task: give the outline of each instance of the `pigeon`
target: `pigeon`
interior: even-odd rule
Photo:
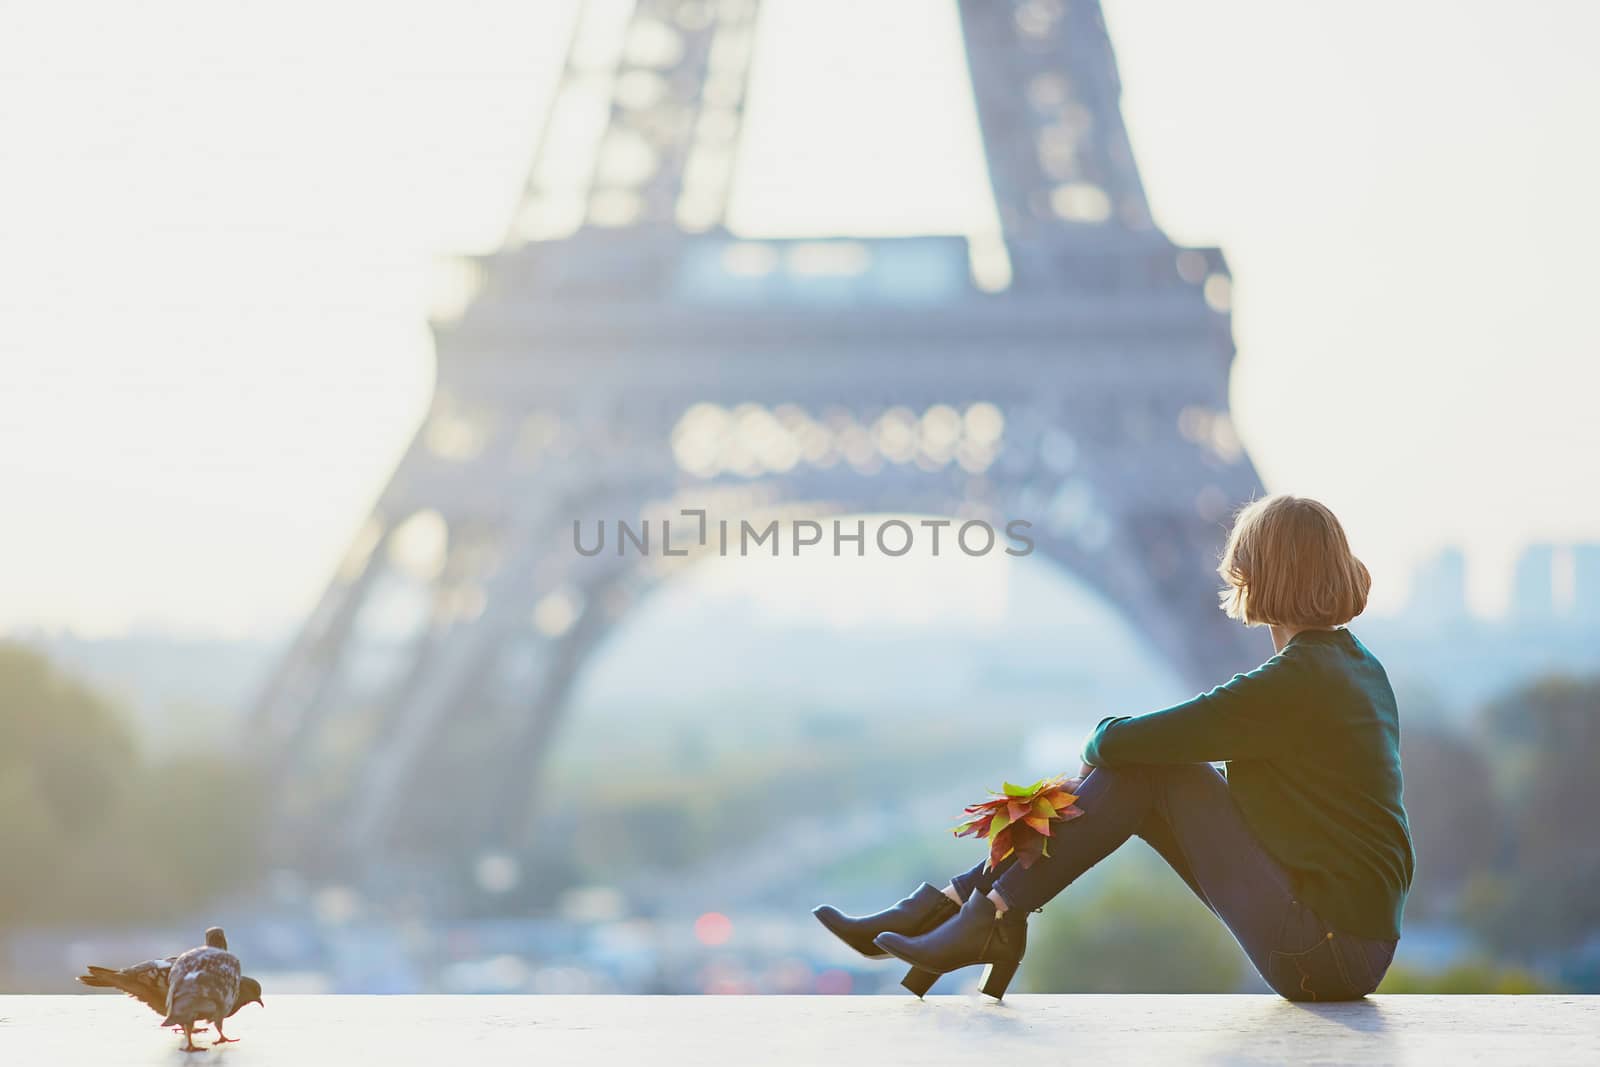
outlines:
[[[118,989],[140,1001],[158,1013],[165,1014],[168,985],[168,978],[174,957],[146,961],[119,970],[91,965],[86,968],[86,973],[77,977],[78,981],[86,986]]]
[[[118,989],[140,1001],[159,1014],[166,1013],[170,970],[177,956],[164,959],[147,961],[119,970],[90,965],[86,969],[88,973],[78,976],[77,980],[86,986]],[[261,986],[257,979],[242,975],[239,982],[239,990],[232,1009],[228,1014],[230,1018],[249,1002],[264,1005]]]
[[[234,1009],[240,992],[241,980],[239,959],[227,950],[204,946],[188,950],[174,960],[169,971],[166,1013],[161,1026],[182,1026],[186,1037],[185,1052],[202,1051],[193,1042],[194,1023],[199,1019],[210,1019],[216,1030],[216,1044],[236,1041],[223,1033],[222,1023]]]
[[[90,965],[76,980],[87,986],[118,989],[143,1003],[159,1014],[166,1013],[171,968],[178,956],[146,961],[120,970]],[[248,1003],[264,1004],[260,984],[256,979],[245,976],[240,979],[238,995],[228,1016],[232,1016]],[[226,939],[220,927],[206,931],[206,942],[209,947],[226,949]]]

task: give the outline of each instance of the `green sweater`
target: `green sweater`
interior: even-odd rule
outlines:
[[[1402,791],[1396,700],[1381,664],[1347,629],[1301,631],[1263,665],[1187,702],[1141,716],[1108,718],[1098,725],[1085,745],[1084,762],[1096,766],[1227,761],[1229,789],[1244,819],[1266,850],[1291,873],[1298,895],[1336,931],[1380,940],[1398,937],[1404,901],[1412,880],[1414,860]]]

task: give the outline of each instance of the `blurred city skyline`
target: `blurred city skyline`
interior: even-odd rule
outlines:
[[[103,11],[92,34],[64,9],[10,10],[0,61],[14,94],[35,104],[7,118],[0,280],[7,417],[0,424],[9,525],[0,629],[37,625],[111,634],[140,623],[239,634],[284,627],[302,615],[422,416],[433,377],[425,317],[438,256],[493,248],[533,147],[573,4],[277,9],[254,24],[198,3]],[[1580,51],[1600,21],[1589,5],[1441,4],[1313,6],[1234,2],[1194,7],[1109,1],[1105,7],[1127,87],[1123,107],[1158,222],[1178,241],[1221,244],[1236,275],[1234,417],[1268,487],[1317,495],[1339,510],[1378,577],[1374,610],[1399,608],[1409,567],[1447,543],[1466,547],[1471,608],[1494,612],[1512,595],[1513,559],[1527,542],[1600,541],[1600,503],[1574,489],[1600,479],[1595,320],[1584,310],[1597,273],[1599,155],[1585,135],[1600,82]],[[993,213],[949,0],[767,0],[732,216],[740,234],[984,232]],[[885,590],[870,573],[828,588],[870,604]],[[956,595],[939,606],[953,616],[969,607]],[[961,579],[974,598],[990,587]]]

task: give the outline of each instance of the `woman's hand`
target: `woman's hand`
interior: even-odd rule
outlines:
[[[1065,785],[1068,790],[1075,793],[1079,791],[1085,779],[1097,768],[1084,762],[1077,776],[1068,778]]]

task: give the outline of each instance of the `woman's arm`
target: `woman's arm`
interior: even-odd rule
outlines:
[[[1097,726],[1085,743],[1084,760],[1087,766],[1193,763],[1269,757],[1291,745],[1296,732],[1294,711],[1304,702],[1304,692],[1299,665],[1281,653],[1259,667],[1178,705],[1139,716],[1108,717]]]

